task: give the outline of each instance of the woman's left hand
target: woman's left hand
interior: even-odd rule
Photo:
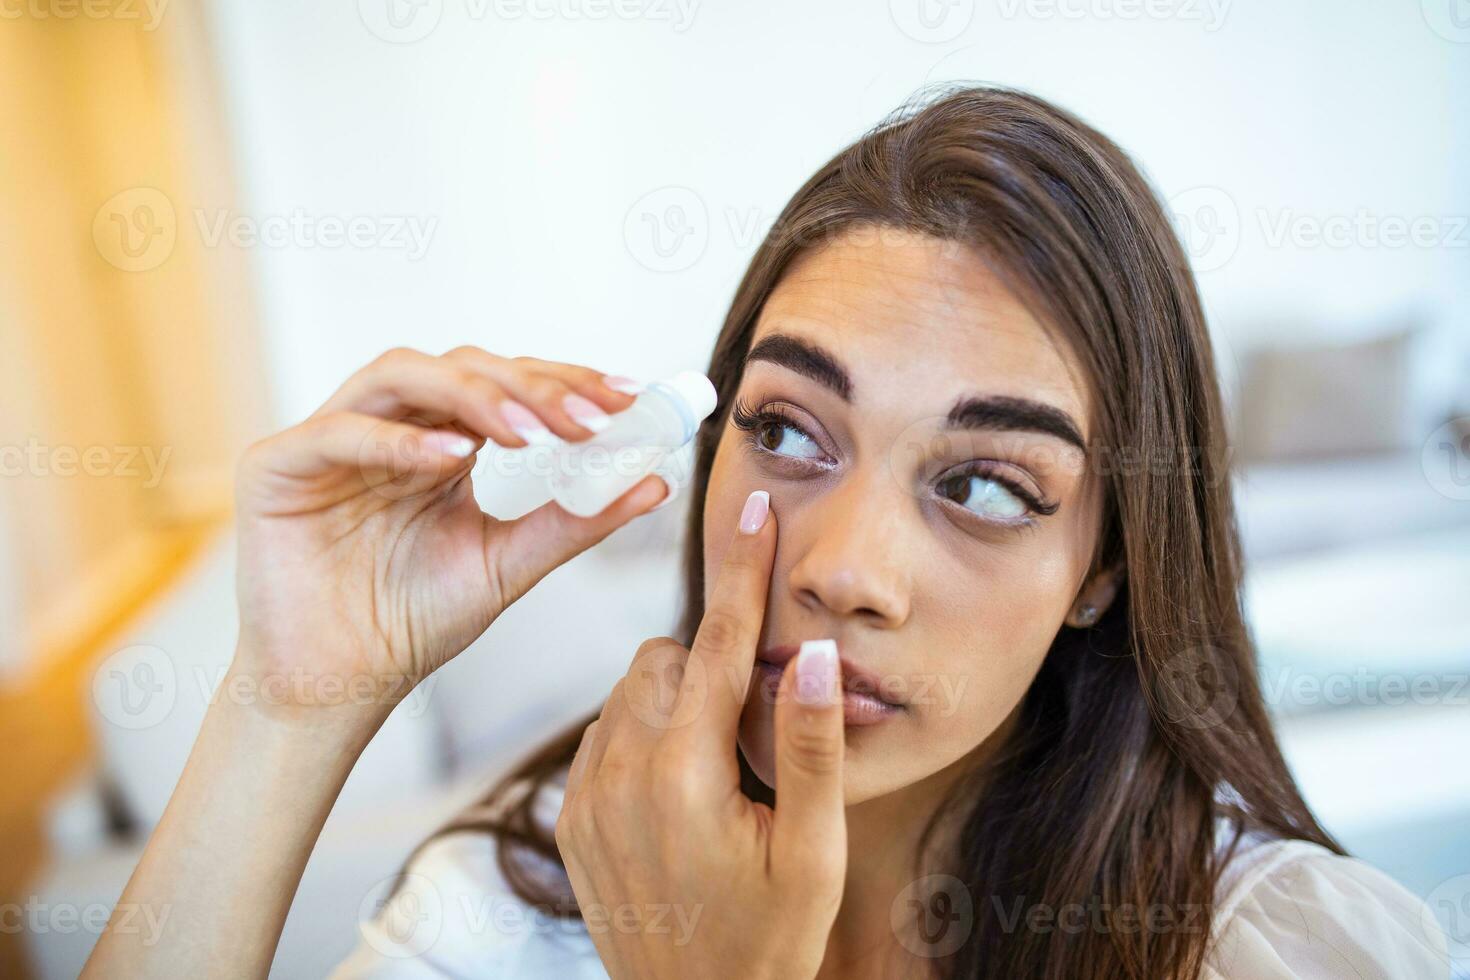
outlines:
[[[741,792],[735,742],[761,630],[776,539],[776,523],[762,495],[746,507],[691,650],[663,637],[642,644],[627,675],[614,688],[599,719],[588,726],[570,772],[556,836],[579,906],[605,967],[612,978],[815,977],[842,897],[847,851],[841,767],[845,740],[837,658],[811,650],[792,660],[782,678],[774,717],[778,804],[775,811]]]

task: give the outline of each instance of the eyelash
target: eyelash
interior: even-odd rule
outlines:
[[[773,424],[790,427],[815,444],[817,440],[779,403],[772,403],[754,410],[742,400],[737,399],[731,410],[731,423],[746,433],[748,448],[769,458],[778,455],[759,445],[757,435],[762,425]],[[995,481],[1022,501],[1033,512],[1015,523],[1019,526],[1035,524],[1035,515],[1050,516],[1058,511],[1060,502],[1043,500],[1036,494],[986,461],[977,460],[943,475],[944,480],[960,477],[970,478],[976,476]]]

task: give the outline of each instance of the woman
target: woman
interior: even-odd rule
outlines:
[[[1225,460],[1224,422],[1206,327],[1185,258],[1153,193],[1118,147],[1071,116],[1024,93],[977,87],[954,92],[886,123],[833,158],[791,200],[742,281],[710,362],[720,406],[699,431],[685,565],[687,607],[678,636],[645,642],[595,720],[542,749],[461,821],[419,850],[397,894],[340,972],[346,976],[953,977],[1446,976],[1443,947],[1411,895],[1342,852],[1302,802],[1271,732],[1240,607],[1240,561]],[[575,441],[632,401],[624,383],[582,368],[460,350],[438,357],[395,351],[357,374],[308,421],[250,449],[239,480],[241,636],[231,675],[253,684],[297,670],[371,680],[374,697],[212,707],[179,787],[123,899],[172,905],[165,940],[149,949],[107,933],[89,973],[264,974],[310,847],[352,763],[404,689],[453,657],[548,571],[664,499],[662,482],[650,476],[595,519],[573,519],[551,503],[511,523],[491,520],[473,504],[468,473],[485,440],[514,448],[549,431]]]

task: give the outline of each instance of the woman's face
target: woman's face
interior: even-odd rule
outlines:
[[[1085,380],[1071,352],[1036,321],[970,249],[920,235],[871,228],[855,230],[797,261],[772,294],[758,322],[734,410],[717,446],[704,515],[706,589],[711,587],[747,495],[767,489],[778,524],[778,542],[755,674],[740,730],[740,748],[761,780],[774,786],[772,678],[804,639],[836,638],[843,665],[847,725],[844,773],[848,805],[901,790],[969,758],[1016,709],[1089,576],[1100,525],[1100,490],[1082,466],[1092,409]]]

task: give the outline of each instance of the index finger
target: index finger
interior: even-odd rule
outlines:
[[[777,536],[776,520],[770,510],[768,491],[756,490],[747,498],[736,530],[725,555],[703,617],[690,650],[687,676],[707,678],[704,692],[682,691],[680,697],[702,695],[706,699],[698,718],[686,730],[733,739],[742,712],[762,626]]]

